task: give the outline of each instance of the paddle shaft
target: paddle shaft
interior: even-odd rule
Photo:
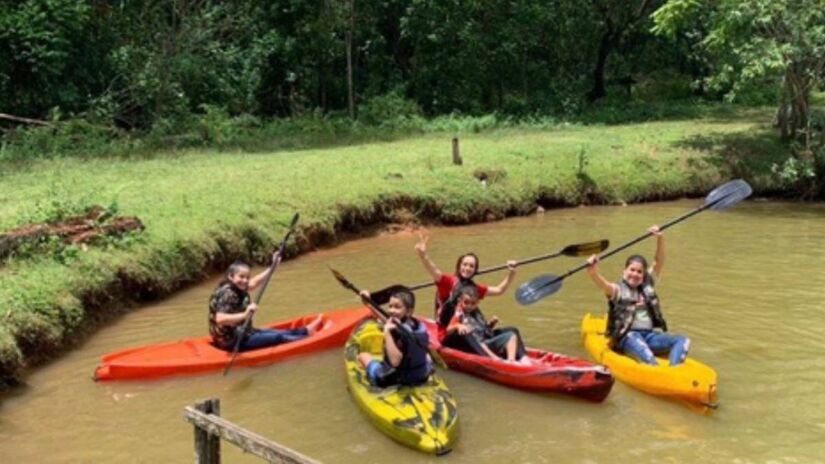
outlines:
[[[726,195],[720,198],[695,209],[660,226],[659,230],[662,231],[687,219],[715,205],[727,197]],[[606,253],[599,256],[599,260],[603,260],[640,242],[654,234],[649,231],[644,234]],[[586,261],[585,263],[559,276],[555,279],[546,285],[550,285],[563,279],[590,266]]]
[[[289,230],[280,244],[278,250],[278,258],[270,265],[263,283],[255,299],[255,304],[258,305],[262,299],[262,297],[276,269],[285,250],[286,244],[294,229],[298,216],[296,212]],[[227,374],[239,352],[240,346],[248,330],[251,325],[253,313],[247,316],[244,320],[239,333],[237,335],[237,339],[233,348],[232,356],[224,371],[223,375]]]
[[[362,301],[376,316],[381,322],[385,322],[390,318],[389,314],[373,301],[372,298],[367,298],[360,294],[360,290],[353,284],[346,279],[339,272],[332,270],[340,284],[362,297]],[[447,365],[436,351],[428,346],[422,346],[418,339],[414,337],[410,329],[402,324],[397,326],[399,330],[404,332],[411,337],[414,342],[421,348],[425,349],[430,355],[433,361],[441,368],[447,369]]]
[[[524,265],[560,256],[564,253],[560,252],[556,252],[525,259],[516,262],[516,266]],[[502,270],[507,268],[508,264],[504,264],[480,270],[475,275],[481,275]],[[410,291],[418,290],[430,287],[436,285],[436,282],[432,282],[423,283],[408,287]],[[374,293],[379,294],[385,293],[388,289],[383,289]]]
[[[370,298],[365,297],[360,294],[360,290],[354,285],[348,281],[343,281],[339,280],[339,282],[354,293],[359,295],[362,301],[376,316],[382,322],[386,321],[389,317],[388,313],[379,306]]]

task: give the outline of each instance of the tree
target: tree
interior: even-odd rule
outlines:
[[[636,30],[638,26],[656,7],[660,3],[655,0],[626,0],[622,1],[608,0],[590,0],[591,5],[596,13],[600,27],[600,37],[596,61],[593,70],[593,84],[587,98],[592,102],[606,96],[606,90],[605,71],[608,58],[613,51]]]
[[[693,22],[698,15],[704,15],[709,23],[709,31],[702,43],[714,58],[714,67],[708,84],[713,87],[729,89],[728,97],[734,100],[738,91],[755,82],[775,82],[778,87],[777,124],[784,139],[796,139],[800,133],[805,135],[805,145],[809,146],[811,139],[810,97],[812,90],[823,82],[825,67],[825,1],[821,0],[671,0],[654,13],[655,32],[671,36]]]
[[[102,23],[101,16],[88,2],[79,2],[75,0],[36,0],[18,1],[0,0],[0,108],[25,116],[44,117],[50,108],[59,107],[65,110],[74,111],[84,110],[89,94],[95,95],[102,91],[105,84],[106,67],[104,57],[108,50],[109,35]]]

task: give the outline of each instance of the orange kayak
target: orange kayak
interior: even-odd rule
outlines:
[[[105,355],[101,359],[101,365],[97,367],[94,373],[94,380],[135,380],[152,379],[176,375],[189,375],[224,369],[231,358],[231,353],[214,347],[211,343],[211,337],[206,336],[167,343],[150,345],[123,350]],[[271,363],[295,356],[331,348],[343,346],[354,326],[361,320],[370,315],[370,311],[363,307],[331,311],[321,314],[323,323],[320,329],[313,335],[300,340],[270,347],[239,353],[232,366],[249,366]],[[316,318],[317,313],[265,326],[274,329],[293,329],[302,327]]]

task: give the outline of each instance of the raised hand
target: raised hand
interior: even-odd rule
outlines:
[[[419,239],[418,243],[415,245],[415,249],[419,255],[427,255],[427,243],[429,239],[428,235],[419,231],[418,233]]]
[[[508,269],[510,273],[515,273],[517,265],[518,264],[516,260],[508,260],[506,263]]]
[[[587,260],[588,265],[590,269],[595,269],[597,268],[600,261],[599,256],[595,254],[592,254]]]

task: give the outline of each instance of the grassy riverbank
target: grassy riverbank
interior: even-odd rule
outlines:
[[[0,231],[99,203],[117,210],[118,214],[140,217],[145,231],[84,250],[70,248],[15,258],[0,264],[0,377],[4,383],[20,380],[24,367],[49,359],[84,336],[93,327],[139,301],[163,296],[216,270],[237,257],[263,258],[281,236],[294,211],[300,211],[302,230],[291,254],[335,241],[341,231],[358,231],[363,225],[419,219],[449,223],[475,222],[531,213],[537,205],[552,206],[646,201],[703,194],[726,178],[746,177],[760,193],[780,190],[770,174],[771,163],[781,163],[788,153],[765,122],[770,120],[770,111],[738,110],[691,119],[616,125],[564,125],[500,129],[460,134],[464,166],[451,164],[451,132],[437,132],[382,142],[367,142],[339,147],[271,152],[182,152],[145,159],[58,159],[3,166],[0,170]],[[486,175],[486,186],[478,180]]]

